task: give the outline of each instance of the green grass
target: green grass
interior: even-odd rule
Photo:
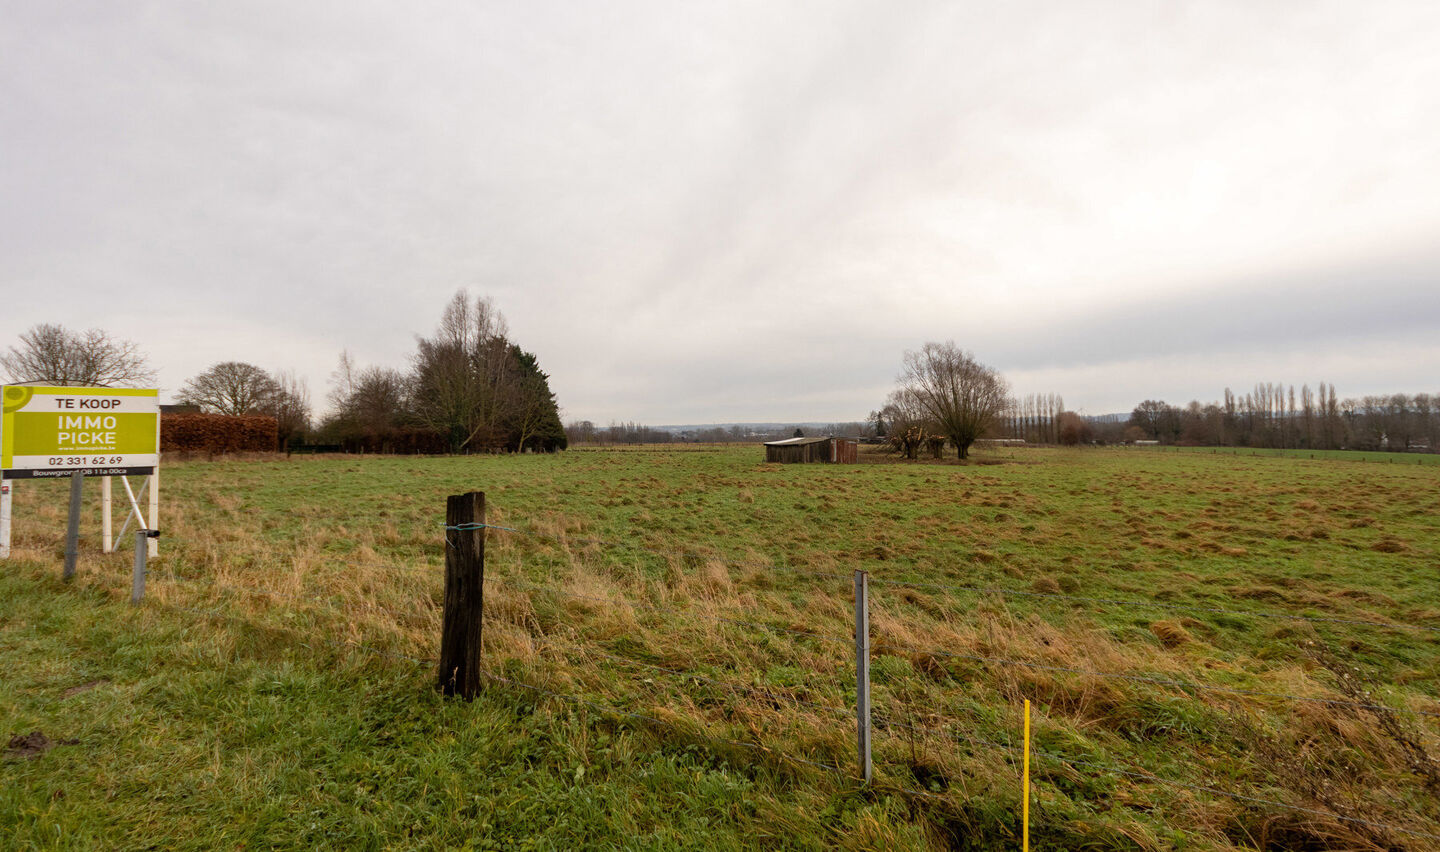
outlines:
[[[165,468],[162,548],[143,607],[128,607],[129,554],[99,555],[91,533],[76,582],[59,581],[65,484],[20,482],[16,500],[16,555],[0,572],[0,731],[79,740],[32,759],[0,762],[0,832],[18,848],[270,846],[280,848],[1014,848],[1018,834],[1018,754],[957,739],[1017,742],[1022,698],[1034,700],[1037,749],[1316,810],[1339,809],[1419,831],[1440,832],[1440,811],[1419,767],[1367,710],[1176,688],[931,654],[929,650],[1340,700],[1350,695],[1314,648],[1344,659],[1433,756],[1440,724],[1413,711],[1440,712],[1440,633],[1203,612],[1208,608],[1440,626],[1440,520],[1433,508],[1440,472],[1430,465],[1340,464],[1331,459],[1109,450],[1004,450],[969,463],[766,466],[755,447],[574,450],[553,457],[308,458],[173,464]],[[1042,848],[1239,848],[1378,844],[1421,849],[1434,842],[1401,833],[1372,836],[1353,824],[1037,759],[1031,829]],[[661,721],[663,725],[493,682],[473,703],[439,699],[425,664],[437,646],[445,495],[485,490],[490,522],[542,534],[490,533],[487,558],[486,664],[508,678]],[[876,732],[877,785],[870,790],[790,758],[853,767],[850,572],[871,571],[876,714],[943,735],[895,727]],[[1092,603],[1084,597],[1163,603],[1185,611]],[[746,691],[643,667],[642,663],[750,687]],[[952,588],[889,586],[884,579],[946,584]]]
[[[1225,454],[1236,456],[1274,457],[1344,461],[1351,461],[1359,463],[1411,465],[1440,465],[1440,454],[1428,453],[1397,453],[1377,451],[1289,449],[1217,447],[1188,447],[1169,447],[1135,448],[1139,450],[1154,452],[1176,452],[1199,453],[1216,455]]]

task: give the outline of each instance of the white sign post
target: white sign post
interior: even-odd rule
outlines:
[[[12,496],[12,483],[0,479],[0,559],[9,557],[11,534]]]
[[[68,478],[74,476],[120,477],[131,504],[131,515],[140,530],[155,530],[158,524],[159,410],[157,389],[141,389],[12,385],[0,387],[3,412],[0,416],[0,523],[0,558],[9,557],[13,479]],[[132,475],[146,476],[150,499],[149,524],[126,477]],[[108,478],[102,491],[104,551],[111,552],[115,541],[110,538],[110,490]],[[158,545],[152,536],[148,555],[157,555]]]

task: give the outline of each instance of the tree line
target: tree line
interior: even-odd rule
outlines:
[[[1242,396],[1226,388],[1221,400],[1203,404],[1195,400],[1182,408],[1157,400],[1146,400],[1135,407],[1124,427],[1126,440],[1154,440],[1164,444],[1324,450],[1339,449],[1435,452],[1440,446],[1440,394],[1392,394],[1340,399],[1333,384],[1320,383],[1316,389],[1261,382]]]
[[[612,422],[606,426],[598,426],[589,420],[575,420],[566,424],[565,431],[571,444],[610,445],[682,443],[733,443],[777,440],[804,436],[805,430],[797,426],[758,427],[737,425],[708,427],[675,431],[652,427],[634,422]],[[831,435],[866,438],[874,435],[873,423],[851,421],[830,424],[812,429],[815,436]]]
[[[280,449],[307,444],[351,451],[449,453],[511,451],[555,451],[568,445],[555,397],[535,355],[511,341],[504,317],[488,298],[471,299],[462,289],[447,304],[435,333],[419,338],[408,369],[357,365],[346,351],[332,376],[331,413],[314,423],[307,384],[290,371],[270,371],[243,361],[220,361],[187,380],[176,393],[179,403],[212,414],[271,416],[277,421]],[[0,359],[12,382],[79,386],[132,387],[153,385],[156,376],[137,345],[96,329],[75,333],[58,325],[42,324],[29,329]]]
[[[587,420],[561,426],[558,405],[535,355],[511,341],[504,317],[488,298],[471,299],[462,289],[449,302],[433,335],[419,338],[408,369],[357,365],[346,351],[332,376],[331,413],[313,423],[308,387],[291,371],[269,371],[242,361],[221,361],[183,383],[177,397],[204,412],[275,417],[281,448],[305,442],[353,451],[398,452],[555,451],[573,442],[612,444],[773,440],[794,435],[787,428],[758,432],[737,426],[671,432],[631,422],[599,427]],[[904,370],[884,405],[865,421],[830,425],[827,434],[877,436],[910,459],[924,449],[939,459],[948,444],[963,460],[976,440],[987,437],[1019,438],[1030,443],[1070,444],[1148,440],[1166,444],[1271,448],[1440,451],[1440,394],[1389,394],[1340,399],[1334,385],[1321,382],[1317,388],[1260,382],[1242,396],[1226,388],[1220,401],[1177,406],[1155,399],[1141,401],[1126,420],[1084,417],[1067,409],[1058,394],[1034,394],[1013,400],[1003,376],[949,341],[904,353]],[[54,323],[30,327],[0,358],[10,382],[115,387],[152,386],[156,377],[138,346],[97,329],[77,333]]]

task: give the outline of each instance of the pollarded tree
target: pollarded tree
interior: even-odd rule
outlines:
[[[903,387],[891,392],[880,414],[887,427],[889,444],[906,458],[915,459],[927,433],[927,415],[913,392],[909,388]]]
[[[179,398],[186,402],[196,404],[208,412],[229,415],[243,415],[255,413],[272,414],[271,408],[279,389],[275,380],[264,370],[252,364],[231,361],[218,363],[187,381],[178,392]]]
[[[933,422],[935,430],[951,440],[960,459],[967,459],[970,446],[985,433],[996,417],[1004,411],[1009,403],[1007,383],[996,370],[975,360],[973,356],[950,341],[943,344],[928,341],[919,351],[907,351],[904,356],[905,372],[899,380]]]
[[[103,330],[93,329],[83,332],[72,332],[57,324],[41,324],[32,327],[20,336],[20,345],[10,347],[8,352],[0,355],[0,364],[13,382],[41,383],[60,386],[142,387],[154,384],[155,377],[138,345],[132,342],[113,338]]]

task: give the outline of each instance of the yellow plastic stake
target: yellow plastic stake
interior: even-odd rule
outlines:
[[[1022,843],[1024,852],[1029,852],[1029,815],[1030,793],[1030,702],[1027,698],[1024,703],[1024,736],[1023,759],[1023,790],[1022,813]]]

